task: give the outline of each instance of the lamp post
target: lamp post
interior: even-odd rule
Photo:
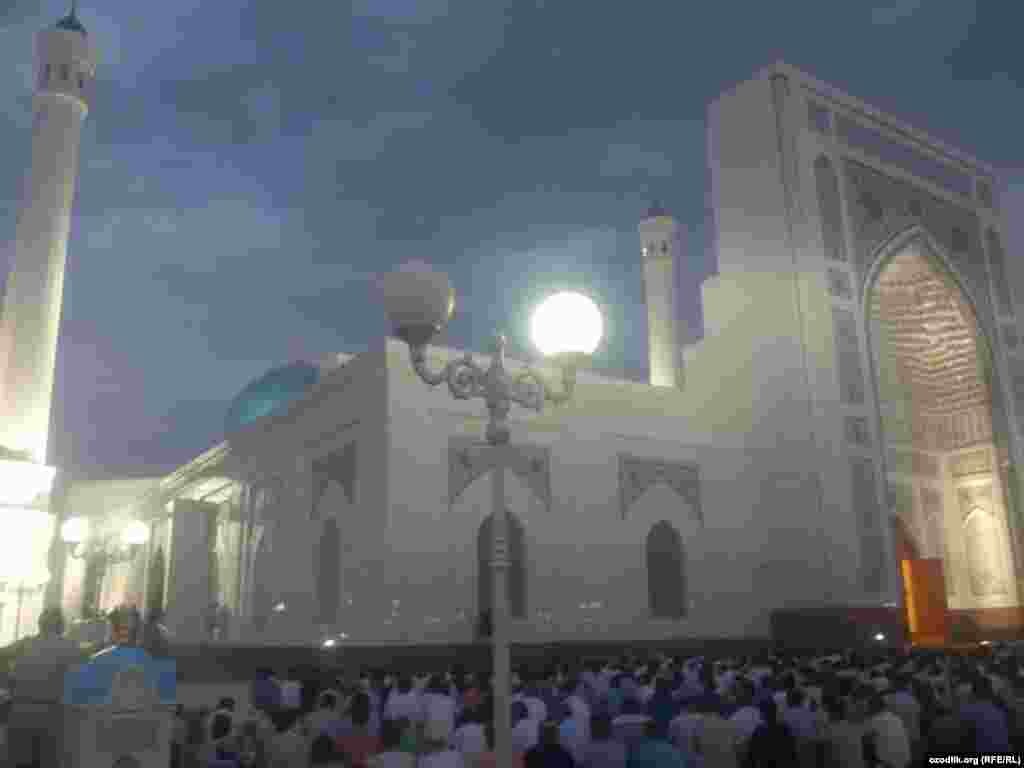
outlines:
[[[107,566],[131,561],[135,559],[141,546],[149,540],[149,529],[143,521],[133,520],[120,527],[103,531],[93,536],[90,519],[81,515],[69,519],[62,524],[60,531],[62,541],[67,545],[69,554],[76,559],[83,559],[86,565],[83,589],[82,618],[91,618],[98,609],[99,592]]]
[[[547,400],[556,404],[566,402],[573,394],[577,367],[595,351],[602,334],[601,314],[591,300],[577,293],[557,293],[538,306],[531,320],[531,338],[540,351],[561,370],[561,390],[556,392],[539,372],[529,367],[514,375],[505,370],[505,337],[495,337],[490,364],[485,370],[469,354],[447,363],[439,372],[430,371],[426,358],[427,344],[446,325],[454,310],[455,294],[447,276],[421,263],[409,263],[384,277],[380,285],[385,310],[395,335],[408,345],[412,366],[420,378],[432,387],[445,383],[455,399],[483,399],[490,415],[485,432],[488,451],[492,452],[492,598],[491,602],[494,687],[495,747],[499,768],[511,768],[509,616],[506,585],[508,565],[507,540],[508,519],[505,501],[504,474],[511,457],[508,415],[514,403],[540,412]]]

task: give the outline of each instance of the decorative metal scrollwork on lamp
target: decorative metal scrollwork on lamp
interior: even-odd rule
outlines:
[[[484,436],[491,445],[505,444],[509,441],[508,414],[513,403],[541,412],[545,402],[564,403],[573,396],[578,366],[596,349],[603,332],[600,312],[590,298],[574,293],[559,293],[549,298],[534,313],[531,324],[531,335],[540,352],[561,371],[561,390],[555,390],[540,372],[529,366],[511,376],[505,368],[506,337],[495,336],[491,364],[485,369],[468,354],[446,363],[440,371],[430,371],[426,358],[428,342],[447,324],[454,311],[455,293],[446,275],[419,263],[410,263],[387,275],[381,283],[384,306],[395,336],[408,344],[412,366],[422,380],[433,387],[445,383],[455,399],[485,399],[491,418]]]

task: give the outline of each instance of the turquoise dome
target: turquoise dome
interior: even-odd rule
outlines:
[[[227,413],[225,428],[228,434],[238,431],[262,418],[284,410],[289,404],[303,397],[318,381],[320,373],[318,366],[305,362],[297,362],[272,369],[249,384],[233,399]]]

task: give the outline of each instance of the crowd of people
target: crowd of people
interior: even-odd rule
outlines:
[[[544,670],[521,669],[513,676],[510,707],[513,768],[867,768],[927,765],[929,756],[1006,753],[1024,750],[1024,683],[1013,647],[971,656],[945,656],[932,652],[845,653],[821,657],[770,656],[742,659],[655,657],[551,664]],[[244,706],[228,698],[188,726],[185,713],[180,713],[175,738],[175,765],[299,768],[324,765],[351,768],[492,768],[496,766],[493,700],[487,675],[456,669],[414,677],[380,671],[325,675],[323,679],[301,681],[260,673]]]

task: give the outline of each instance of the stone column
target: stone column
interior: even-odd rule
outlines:
[[[313,548],[309,533],[314,480],[311,462],[304,456],[296,458],[295,471],[282,481],[280,504],[276,507],[278,522],[275,532],[273,563],[273,573],[275,588],[280,594],[287,607],[286,612],[276,621],[275,638],[281,642],[307,643],[314,638],[309,637],[315,614],[315,591],[313,573]]]
[[[167,627],[178,642],[200,642],[206,636],[204,624],[208,611],[210,598],[208,529],[206,509],[210,505],[186,499],[178,499],[174,501],[173,516],[173,539],[171,549],[170,584],[167,609]]]

